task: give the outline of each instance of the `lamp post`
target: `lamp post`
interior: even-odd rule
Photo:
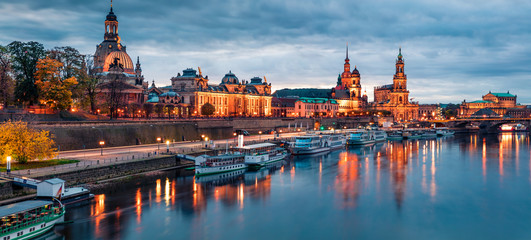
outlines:
[[[101,150],[101,156],[103,156],[103,147],[105,144],[105,142],[104,141],[100,141],[99,143]]]
[[[261,137],[262,131],[257,132],[259,133],[259,141],[261,141]]]
[[[6,168],[7,174],[10,174],[11,170],[11,156],[7,156],[6,161],[7,159],[7,164]]]
[[[166,141],[167,149],[167,153],[169,153],[169,147],[170,141],[168,140]]]
[[[160,147],[161,137],[157,137],[156,141],[157,139],[157,145],[159,151],[160,149]]]

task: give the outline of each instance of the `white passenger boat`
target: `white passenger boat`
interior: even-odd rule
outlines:
[[[245,163],[245,155],[234,153],[229,153],[221,155],[215,156],[202,155],[195,158],[195,174],[197,175],[214,174],[218,173],[234,171],[247,168],[247,166]]]
[[[9,240],[30,239],[41,235],[53,228],[56,223],[64,222],[64,218],[65,210],[63,204],[56,200],[55,201],[43,200],[29,200],[2,206],[0,208],[0,240]]]
[[[387,139],[390,140],[402,140],[404,139],[403,132],[401,131],[391,131],[387,133]]]
[[[324,152],[340,148],[346,145],[346,141],[345,136],[341,134],[335,134],[319,135],[309,134],[311,135],[297,136],[290,149],[293,155],[297,155],[312,154]]]
[[[436,130],[428,129],[430,130],[426,130],[422,132],[422,137],[425,138],[435,138],[437,137],[437,133]]]
[[[449,136],[454,135],[455,132],[454,131],[444,127],[440,127],[442,128],[436,128],[436,132],[438,136]]]
[[[422,132],[417,130],[410,130],[406,132],[404,132],[405,137],[406,135],[407,137],[407,139],[418,139],[422,138]]]
[[[350,145],[361,145],[372,144],[372,143],[385,141],[387,139],[387,135],[384,131],[378,130],[358,130],[358,131],[350,133],[347,142]]]
[[[282,148],[275,144],[271,143],[259,143],[261,144],[256,144],[235,148],[234,151],[238,151],[240,154],[245,155],[245,163],[249,166],[256,167],[260,167],[273,162],[279,161],[287,157],[289,153],[286,149]]]

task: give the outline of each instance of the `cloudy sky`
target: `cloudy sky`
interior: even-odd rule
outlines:
[[[119,22],[119,33],[131,58],[140,57],[145,78],[159,85],[168,85],[170,78],[188,67],[201,67],[204,75],[208,75],[211,83],[219,83],[224,74],[231,70],[241,79],[266,76],[273,89],[311,87],[329,88],[335,85],[338,73],[342,72],[345,55],[345,43],[349,43],[351,65],[357,65],[362,77],[362,86],[372,99],[373,86],[391,83],[394,72],[394,63],[400,45],[406,62],[405,68],[410,96],[421,103],[454,102],[478,99],[490,90],[518,94],[518,102],[531,104],[531,0],[485,0],[447,1],[409,0],[398,1],[386,0],[223,0],[114,0],[113,6]],[[72,46],[87,54],[93,54],[97,45],[103,40],[104,20],[109,10],[110,1],[104,0],[90,1],[82,0],[3,0],[0,4],[0,44],[5,45],[13,41],[39,41],[49,48],[56,46]]]

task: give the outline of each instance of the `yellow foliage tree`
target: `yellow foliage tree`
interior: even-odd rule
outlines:
[[[40,59],[37,63],[37,70],[35,73],[36,82],[35,83],[38,87],[40,92],[39,95],[41,101],[53,109],[60,110],[67,110],[72,104],[72,87],[78,83],[75,77],[71,77],[63,80],[61,77],[61,71],[63,67],[63,64],[57,60],[47,57],[43,59]]]
[[[48,131],[43,130],[39,131],[35,129],[29,128],[25,122],[19,121],[13,122],[10,121],[0,124],[0,157],[3,163],[5,161],[7,156],[12,156],[12,158],[18,162],[23,163],[27,162],[29,160],[41,160],[54,158],[56,155],[55,143]]]

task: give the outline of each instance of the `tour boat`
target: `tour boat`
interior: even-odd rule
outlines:
[[[431,130],[426,130],[422,132],[422,138],[435,138],[437,137],[437,133],[436,130],[432,130],[430,129]]]
[[[41,235],[53,228],[56,223],[64,222],[65,209],[62,203],[56,200],[55,201],[43,200],[30,200],[2,206],[0,208],[0,240],[9,240],[30,239]]]
[[[385,141],[387,139],[387,135],[384,131],[378,130],[361,130],[354,132],[350,133],[347,142],[350,145],[362,145],[371,144],[377,142]]]
[[[436,128],[436,132],[438,136],[449,136],[454,135],[454,131],[452,130],[450,130],[447,128],[440,127],[442,128]]]
[[[236,153],[228,153],[222,155],[214,156],[202,155],[195,158],[195,174],[197,175],[214,174],[218,173],[234,171],[247,168],[247,166],[245,163],[245,155],[240,154]]]
[[[245,163],[250,167],[261,167],[267,164],[274,162],[279,161],[287,157],[289,153],[286,149],[282,148],[275,144],[271,143],[261,143],[259,144],[249,145],[235,148],[234,151],[238,151],[240,154],[245,155]]]
[[[346,143],[345,136],[340,134],[325,134],[321,135],[309,134],[310,135],[298,136],[296,138],[290,149],[293,155],[297,155],[312,154],[324,152],[343,147]]]
[[[422,136],[422,132],[415,130],[409,130],[411,131],[404,132],[404,136],[407,136],[407,139],[420,139]]]
[[[510,124],[505,124],[501,125],[500,130],[504,132],[518,132],[527,131],[527,127],[526,126],[519,123],[508,123]]]
[[[387,139],[390,140],[403,140],[404,138],[402,131],[392,131],[387,133]]]

